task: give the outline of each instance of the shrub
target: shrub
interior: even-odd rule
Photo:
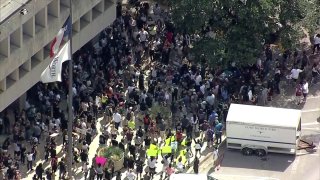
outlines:
[[[108,147],[103,147],[98,150],[98,156],[107,158],[107,159],[112,161],[115,162],[120,160],[124,157],[124,153],[123,150],[118,147],[115,147],[112,146]]]

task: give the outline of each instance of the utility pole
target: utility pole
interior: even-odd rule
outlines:
[[[70,43],[71,59],[72,60],[69,60],[69,81],[68,104],[68,126],[67,130],[68,142],[68,151],[66,159],[67,161],[67,170],[69,178],[72,178],[73,176],[72,168],[73,154],[73,140],[72,136],[73,122],[73,107],[72,109],[73,103],[73,67],[72,43],[72,29],[70,31],[70,35],[69,39]],[[70,11],[70,15],[71,27],[72,28],[72,0],[69,0]]]

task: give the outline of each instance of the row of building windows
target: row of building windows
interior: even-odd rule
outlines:
[[[28,41],[33,39],[38,34],[45,30],[51,23],[58,20],[59,14],[69,11],[69,7],[68,0],[62,0],[58,1],[53,1],[45,8],[41,10],[33,17],[12,33],[6,38],[0,42],[0,61],[10,60],[10,55],[23,46],[23,47],[27,46]],[[0,81],[0,93],[11,87],[15,82],[24,77],[27,73],[31,71],[40,64],[44,60],[49,59],[50,46],[51,42],[46,45],[29,59],[28,59],[16,69],[12,71],[9,75]],[[101,15],[103,12],[108,10],[114,3],[110,0],[102,0],[95,6],[90,10],[83,15],[78,20],[73,23],[73,36],[77,35],[80,31]]]

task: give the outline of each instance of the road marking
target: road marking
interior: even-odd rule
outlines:
[[[301,125],[303,126],[316,125],[320,124],[319,122],[315,121],[314,122],[306,123],[302,123]]]
[[[219,178],[226,177],[233,178],[231,177],[238,178],[251,178],[257,180],[281,180],[278,178],[267,177],[259,176],[253,176],[239,175],[219,174],[214,174],[213,173],[214,177]]]
[[[318,127],[316,128],[301,128],[304,130],[311,130],[320,131],[320,128]]]
[[[299,163],[300,159],[298,156],[293,162],[291,165],[292,165],[291,168],[291,170],[296,171],[298,168]]]
[[[302,113],[315,112],[320,111],[320,108],[316,108],[314,109],[302,110]]]
[[[308,155],[313,156],[320,156],[320,155],[316,153],[311,153],[305,152],[301,153],[303,152],[299,153],[296,153],[296,156]],[[317,148],[314,148],[315,151]]]
[[[320,96],[311,96],[306,99],[313,99],[320,98]]]

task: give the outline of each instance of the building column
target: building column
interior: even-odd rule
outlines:
[[[27,98],[27,94],[25,93],[21,95],[18,99],[19,107],[19,111],[21,112],[25,107],[26,100]]]

